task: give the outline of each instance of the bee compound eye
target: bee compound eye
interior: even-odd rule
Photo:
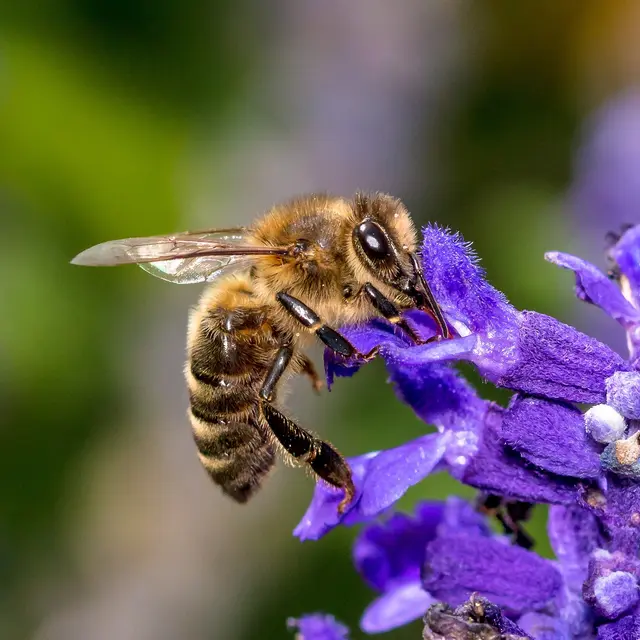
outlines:
[[[367,220],[358,225],[355,230],[355,235],[362,249],[368,258],[375,262],[389,258],[391,252],[391,248],[388,240],[384,232],[377,223]]]

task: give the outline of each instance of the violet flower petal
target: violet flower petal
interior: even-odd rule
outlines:
[[[596,478],[601,474],[600,459],[600,447],[586,434],[582,413],[575,407],[561,403],[548,401],[538,398],[524,397],[516,395],[504,415],[501,428],[501,434],[504,442],[520,453],[525,459],[547,471],[560,475],[582,478]]]
[[[406,366],[389,361],[390,378],[396,388],[398,397],[411,407],[423,422],[447,429],[474,431],[486,412],[487,402],[479,398],[473,386],[455,370],[444,364],[437,363],[427,367],[418,367]]]
[[[419,578],[412,581],[402,583],[386,592],[371,603],[366,609],[360,621],[360,628],[367,633],[378,633],[385,632],[421,618],[435,601],[431,595],[423,589]]]
[[[576,283],[576,294],[578,298],[599,307],[608,315],[626,328],[633,326],[640,323],[640,312],[630,304],[622,294],[618,286],[608,278],[595,266],[590,263],[572,255],[560,252],[547,252],[544,257],[550,262],[563,268],[571,270],[575,273]]]
[[[381,452],[371,460],[362,484],[362,495],[356,507],[363,516],[370,517],[377,515],[396,502],[412,486],[420,482],[431,473],[444,455],[450,434],[433,433],[416,439],[398,447]]]
[[[408,349],[414,345],[407,335],[393,324],[381,318],[374,318],[366,324],[354,325],[341,328],[341,333],[362,353],[367,353],[377,346],[381,346],[382,354],[394,347],[398,349]],[[324,352],[324,364],[328,387],[332,387],[335,377],[350,377],[356,373],[365,362],[355,359],[347,359],[327,348]],[[424,341],[436,335],[436,327],[432,318],[426,313],[415,309],[411,309],[402,314],[413,328]]]
[[[291,618],[287,620],[287,627],[291,630],[296,630],[296,640],[348,640],[349,633],[348,628],[337,621],[333,616],[325,614],[316,613],[305,615],[297,619]]]
[[[636,225],[625,232],[609,253],[611,257],[619,267],[620,271],[626,279],[628,283],[630,296],[634,305],[640,306],[640,225]],[[634,214],[637,215],[634,208]]]
[[[347,459],[351,469],[356,492],[354,499],[342,515],[338,514],[337,508],[343,497],[343,492],[330,487],[325,483],[317,481],[312,500],[305,514],[293,533],[302,540],[317,540],[339,524],[348,526],[368,520],[382,512],[396,501],[412,486],[422,480],[434,470],[444,454],[449,434],[432,433],[421,437],[395,448]]]
[[[367,353],[377,346],[382,345],[395,345],[399,347],[410,347],[409,338],[404,338],[399,330],[393,325],[380,318],[376,318],[364,325],[354,325],[341,328],[341,333],[362,353]],[[327,347],[324,352],[324,365],[329,390],[333,384],[335,377],[350,377],[357,372],[364,363],[354,359],[346,359]]]
[[[374,452],[348,459],[356,491],[353,501],[344,514],[338,514],[338,506],[343,498],[343,492],[321,481],[316,482],[312,499],[307,510],[293,532],[301,540],[317,540],[339,524],[343,524],[347,526],[355,524],[364,520],[355,507],[361,495],[361,487],[370,462],[380,452]]]
[[[493,535],[487,519],[482,513],[466,500],[456,496],[449,496],[446,501],[441,520],[437,526],[437,537],[446,538],[450,535],[458,533],[463,533],[480,537],[489,537]]]
[[[527,611],[543,609],[551,604],[562,588],[562,578],[552,563],[523,548],[506,544],[503,540],[459,534],[436,539],[427,545],[423,585],[434,597],[452,604],[459,604],[476,591],[502,608],[508,616],[517,616]]]
[[[578,487],[575,480],[542,471],[525,462],[520,455],[507,448],[501,441],[501,426],[504,410],[494,405],[487,414],[477,453],[466,466],[462,478],[463,482],[487,492],[527,502],[538,502],[554,504],[572,504],[578,499]]]

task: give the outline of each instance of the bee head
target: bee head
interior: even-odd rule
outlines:
[[[354,200],[354,209],[356,220],[351,239],[352,245],[359,262],[372,277],[402,291],[406,288],[408,282],[416,279],[414,259],[412,257],[416,248],[416,234],[414,226],[406,208],[399,200],[388,195],[380,194],[369,196],[358,194]]]

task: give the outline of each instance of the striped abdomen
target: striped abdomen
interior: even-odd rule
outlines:
[[[191,401],[190,416],[194,437],[202,463],[215,483],[221,486],[223,491],[239,502],[244,502],[257,490],[275,461],[275,450],[261,425],[258,393],[279,345],[265,321],[264,309],[249,306],[232,308],[215,305],[215,301],[205,299],[191,317],[189,337],[189,359],[186,372]],[[237,296],[249,292],[237,292],[231,302],[238,304]]]

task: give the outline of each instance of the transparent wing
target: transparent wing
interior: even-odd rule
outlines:
[[[164,280],[181,284],[203,282],[209,282],[225,273],[248,268],[255,256],[285,254],[285,248],[255,246],[248,243],[248,230],[243,228],[182,233],[174,235],[124,239],[106,242],[87,249],[73,259],[72,264],[88,266],[113,266],[125,264],[137,264],[151,274]]]

